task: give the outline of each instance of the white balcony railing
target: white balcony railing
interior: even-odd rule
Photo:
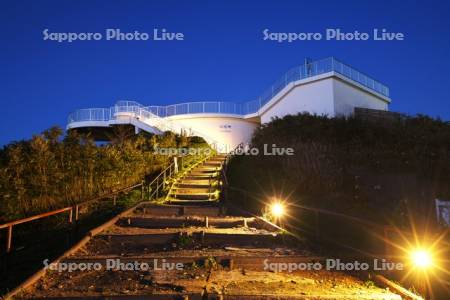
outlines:
[[[257,99],[243,103],[222,102],[218,101],[192,102],[163,106],[145,106],[137,102],[131,101],[118,101],[112,108],[102,108],[80,109],[70,114],[68,118],[69,123],[85,121],[107,121],[115,118],[115,114],[119,112],[124,112],[133,113],[137,116],[148,118],[155,117],[166,117],[175,115],[205,113],[214,113],[244,115],[250,114],[258,112],[260,108],[268,102],[279,92],[290,83],[303,79],[331,72],[337,73],[375,92],[384,96],[389,97],[389,91],[388,87],[359,71],[332,57],[307,63],[298,67],[293,68],[287,72],[268,89],[257,98]]]

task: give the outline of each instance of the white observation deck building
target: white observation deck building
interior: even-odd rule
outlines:
[[[289,114],[305,113],[335,117],[352,115],[357,107],[381,110],[387,111],[391,101],[388,87],[334,58],[328,58],[320,60],[308,62],[287,72],[262,95],[255,100],[243,103],[221,102],[193,102],[162,106],[146,106],[133,101],[119,101],[113,106],[109,108],[97,108],[79,109],[69,115],[67,129],[75,129],[94,130],[98,132],[110,130],[113,125],[133,125],[137,133],[141,130],[156,134],[169,130],[177,133],[184,132],[189,135],[196,135],[202,137],[221,152],[229,152],[240,143],[246,143],[250,141],[254,129],[261,124],[269,122],[274,117],[282,117]]]

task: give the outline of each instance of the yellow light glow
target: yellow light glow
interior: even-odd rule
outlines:
[[[275,217],[279,218],[280,217],[285,214],[285,209],[284,205],[278,202],[271,204],[271,214]]]
[[[430,266],[432,263],[432,258],[430,252],[426,250],[420,249],[413,251],[411,255],[412,259],[412,261],[416,267],[422,268],[426,268]]]

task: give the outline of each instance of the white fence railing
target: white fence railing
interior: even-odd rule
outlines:
[[[118,101],[115,106],[108,108],[103,108],[81,109],[74,112],[69,115],[69,124],[73,122],[88,121],[106,121],[115,118],[115,114],[119,112],[133,112],[147,118],[156,117],[162,118],[175,115],[203,113],[214,113],[244,115],[255,113],[285,87],[292,82],[331,72],[337,73],[371,90],[384,96],[389,97],[389,88],[361,72],[331,57],[324,59],[310,62],[298,67],[293,68],[287,72],[268,89],[255,100],[242,103],[223,102],[219,101],[192,102],[163,106],[144,106],[138,102],[130,101]]]

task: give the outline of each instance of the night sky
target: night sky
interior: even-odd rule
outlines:
[[[287,70],[303,63],[305,57],[317,59],[333,56],[371,76],[390,87],[392,100],[391,110],[412,114],[421,113],[450,120],[449,92],[450,88],[450,1],[15,1],[1,1],[0,18],[1,50],[0,61],[1,91],[0,146],[15,140],[26,139],[54,125],[65,128],[68,113],[78,108],[110,107],[118,100],[133,100],[148,105],[163,105],[191,101],[228,101],[241,102],[255,99]],[[323,34],[327,28],[340,28],[342,32],[368,32],[371,36],[375,28],[404,34],[404,41],[339,41],[331,40],[283,42],[264,40],[263,30],[267,29],[271,32],[318,32]],[[154,28],[183,33],[184,41],[117,41],[104,39],[107,28],[117,28],[124,32],[138,31],[153,34]],[[101,40],[62,42],[44,40],[44,29],[51,33],[72,32],[98,32],[104,35]]]

